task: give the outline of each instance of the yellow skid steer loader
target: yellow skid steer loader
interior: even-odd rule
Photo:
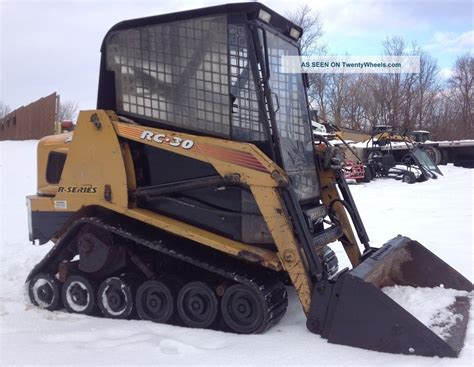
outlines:
[[[456,357],[463,346],[470,306],[469,294],[456,298],[450,307],[457,317],[443,340],[380,290],[384,287],[399,285],[418,287],[444,287],[471,292],[473,284],[415,241],[400,235],[379,248],[372,247],[350,192],[328,144],[313,142],[304,75],[285,73],[282,67],[283,57],[300,55],[299,45],[302,29],[263,5],[255,2],[226,5],[120,22],[107,33],[102,45],[97,110],[81,111],[75,132],[42,138],[38,146],[38,185],[36,195],[28,196],[30,240],[42,244],[51,240],[56,244],[26,279],[31,303],[51,311],[63,307],[70,312],[114,318],[132,318],[247,334],[263,332],[282,319],[287,307],[286,286],[293,285],[307,317],[307,328],[332,342],[385,352]],[[341,243],[354,268],[339,270],[337,258],[328,245]]]

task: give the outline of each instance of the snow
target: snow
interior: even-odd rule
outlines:
[[[31,246],[28,237],[25,195],[34,193],[36,185],[36,141],[12,142],[0,142],[1,197],[0,248],[0,366],[24,365],[57,366],[71,365],[92,366],[119,365],[190,365],[207,366],[211,365],[290,366],[340,366],[473,366],[474,329],[470,321],[463,351],[458,359],[399,355],[370,351],[328,343],[318,335],[312,334],[305,327],[305,316],[293,290],[289,289],[289,309],[280,323],[262,335],[242,335],[157,324],[147,321],[115,320],[68,313],[64,311],[49,312],[25,303],[23,283],[29,271],[48,251],[52,245]],[[407,185],[391,179],[350,186],[373,246],[379,246],[400,233],[417,240],[468,278],[473,280],[473,194],[474,170],[448,166],[442,166],[445,176],[419,184]],[[333,246],[343,267],[348,264],[340,246]],[[470,320],[474,318],[471,307]]]
[[[400,174],[400,170],[414,173],[417,180],[422,173],[421,170],[415,167],[401,164],[398,164],[394,166],[395,170],[394,169],[390,169],[389,172],[395,174]]]
[[[416,288],[409,286],[402,286],[397,285],[393,286],[381,288],[383,292],[409,312],[416,318],[442,339],[446,340],[451,336],[450,330],[457,322],[462,320],[462,315],[453,313],[450,308],[455,302],[457,297],[468,297],[472,299],[472,294],[465,291],[450,289],[446,289],[440,286],[433,288]]]
[[[344,142],[338,139],[332,139],[334,140],[329,140],[329,143],[333,145],[334,146],[345,145]],[[344,140],[347,145],[351,146],[356,143],[353,142],[355,141],[350,140]]]

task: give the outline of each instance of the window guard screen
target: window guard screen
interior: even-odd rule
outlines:
[[[247,34],[246,26],[242,24],[229,24],[228,28],[229,36],[230,81],[230,92],[233,100],[232,115],[232,134],[234,139],[248,141],[261,141],[265,140],[265,136],[262,124],[259,117],[259,108],[257,92],[249,58],[249,48],[247,43],[249,38]]]
[[[214,16],[124,30],[113,32],[108,38],[106,47],[108,69],[115,71],[117,105],[119,112],[201,132],[208,132],[219,136],[228,137],[230,133],[230,100],[228,82],[227,22],[225,16]]]

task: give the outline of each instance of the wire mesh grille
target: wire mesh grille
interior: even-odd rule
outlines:
[[[232,115],[232,133],[234,139],[252,141],[263,141],[265,138],[262,125],[259,119],[259,110],[258,99],[250,62],[247,41],[246,29],[244,25],[228,24],[229,40],[230,76],[230,91],[233,102]]]
[[[190,129],[227,137],[230,133],[228,73],[227,24],[225,16],[203,18],[117,31],[111,34],[107,41],[107,59],[108,69],[115,71],[118,111]]]
[[[308,136],[305,130],[308,128],[308,119],[305,102],[305,97],[302,82],[301,74],[282,73],[283,66],[282,64],[283,56],[298,56],[297,49],[290,44],[281,40],[278,36],[268,33],[267,35],[269,47],[268,53],[271,73],[271,77],[270,81],[271,89],[277,96],[274,103],[277,110],[276,115],[281,137],[288,138],[303,142],[308,142]]]

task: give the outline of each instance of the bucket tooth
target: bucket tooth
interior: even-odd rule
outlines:
[[[320,334],[330,342],[385,352],[429,356],[452,357],[458,356],[463,346],[469,317],[470,303],[470,295],[456,297],[454,302],[447,308],[455,315],[455,321],[448,331],[449,335],[443,339],[382,291],[383,287],[395,285],[432,288],[442,286],[462,291],[472,292],[472,283],[417,242],[405,237],[398,236],[390,241],[355,268],[349,271],[342,272],[334,279],[316,284],[308,317],[307,327],[310,331]]]

